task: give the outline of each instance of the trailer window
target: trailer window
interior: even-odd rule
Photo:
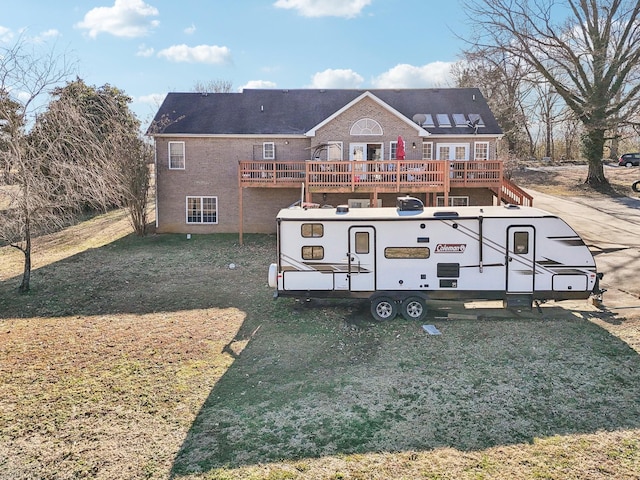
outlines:
[[[323,224],[311,223],[305,223],[307,224],[302,224],[301,229],[301,233],[302,237],[307,238],[316,238],[323,237],[324,231]]]
[[[302,246],[302,260],[320,260],[324,258],[324,248],[321,246]]]
[[[424,259],[429,258],[430,254],[430,249],[427,247],[387,247],[384,252],[385,258],[390,259]]]
[[[529,244],[529,232],[514,232],[514,253],[519,254],[528,254]]]
[[[355,232],[355,254],[369,254],[369,232]]]

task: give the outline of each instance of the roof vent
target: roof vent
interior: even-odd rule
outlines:
[[[407,196],[402,197],[397,197],[397,207],[398,211],[423,211],[424,207],[423,203],[420,199],[413,197]]]
[[[338,205],[336,209],[336,213],[341,214],[347,213],[349,212],[349,208],[348,205]]]

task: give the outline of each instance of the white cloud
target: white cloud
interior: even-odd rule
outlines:
[[[197,30],[195,25],[192,24],[192,25],[184,29],[184,33],[188,35],[194,34],[196,31]]]
[[[350,69],[328,69],[324,71],[314,74],[310,88],[358,88],[363,83],[364,79],[362,76]]]
[[[443,86],[451,83],[452,79],[450,72],[454,62],[434,62],[421,66],[415,66],[407,64],[399,64],[373,79],[372,83],[375,88],[423,88]]]
[[[166,97],[166,93],[158,94],[160,93],[153,93],[151,94],[137,97],[135,100],[140,103],[147,104],[159,107],[162,103]]]
[[[137,53],[136,51],[136,56],[143,57],[151,57],[155,52],[154,48],[152,47],[147,47],[147,46],[143,44],[138,47]]]
[[[42,32],[33,39],[34,43],[42,43],[47,41],[47,40],[61,36],[61,34],[58,30],[54,29],[49,29],[49,30]]]
[[[223,64],[230,63],[231,59],[231,54],[229,48],[212,45],[201,45],[192,47],[182,44],[169,47],[158,52],[158,56],[162,57],[174,62],[200,63],[215,64]]]
[[[14,37],[14,34],[11,29],[10,29],[6,27],[0,26],[0,42],[3,43],[10,43]]]
[[[245,89],[269,89],[276,88],[276,83],[270,81],[262,80],[251,80],[237,90],[241,91]]]
[[[330,16],[351,18],[359,15],[364,7],[370,4],[372,0],[277,0],[274,4],[275,7],[280,8],[297,10],[300,15],[307,17],[321,17]]]
[[[159,11],[154,7],[143,2],[143,0],[115,0],[113,7],[97,7],[86,13],[83,20],[75,25],[78,28],[88,30],[90,37],[95,38],[101,33],[106,33],[120,37],[138,37],[147,35],[150,31],[159,24],[159,21],[149,18],[159,15]]]

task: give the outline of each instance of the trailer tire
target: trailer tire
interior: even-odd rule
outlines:
[[[403,317],[407,320],[418,321],[422,321],[427,315],[427,308],[426,303],[424,299],[418,296],[410,296],[403,301],[401,307],[401,313]]]
[[[632,185],[632,190],[635,192],[640,193],[640,180],[635,182]]]
[[[371,314],[375,320],[380,322],[393,320],[397,316],[398,310],[397,303],[392,298],[385,296],[380,296],[375,298],[371,299]]]

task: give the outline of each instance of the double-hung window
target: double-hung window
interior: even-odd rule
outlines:
[[[264,142],[263,145],[263,159],[266,160],[274,160],[275,158],[275,143],[273,142]]]
[[[169,169],[185,169],[185,142],[168,142],[169,154]]]
[[[489,160],[489,142],[475,142],[474,147],[474,156],[475,160]]]
[[[217,224],[217,197],[206,197],[188,196],[186,199],[186,220],[187,224]]]

